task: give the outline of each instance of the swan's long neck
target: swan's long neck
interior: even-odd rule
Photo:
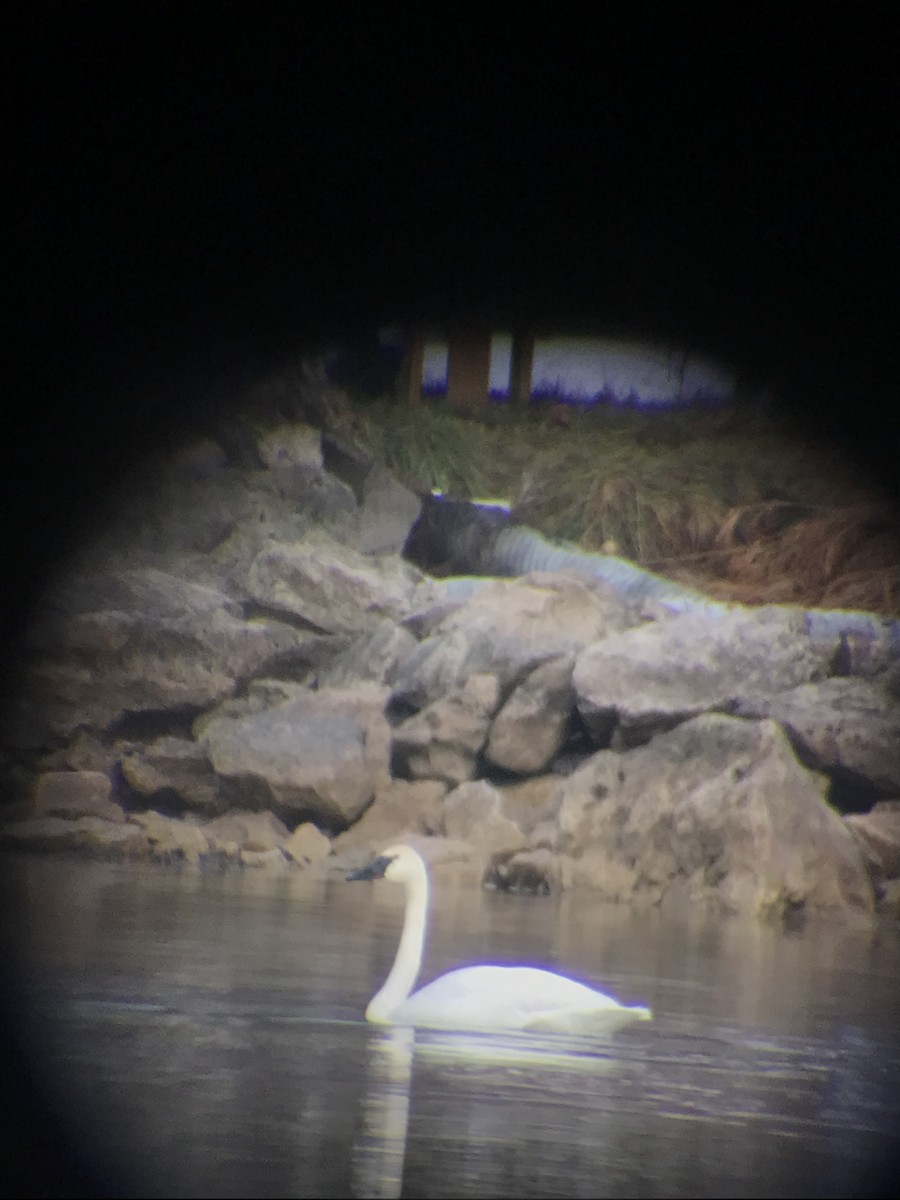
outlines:
[[[387,1023],[395,1009],[407,999],[414,985],[420,969],[425,933],[428,904],[428,883],[424,867],[405,881],[406,903],[403,928],[396,956],[390,972],[383,986],[370,1001],[366,1011],[366,1018],[372,1022]]]

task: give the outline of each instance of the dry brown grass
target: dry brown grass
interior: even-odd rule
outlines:
[[[711,591],[750,603],[780,601],[827,608],[860,609],[892,615],[900,614],[900,561],[896,515],[884,506],[838,508],[809,516],[770,536],[764,534],[730,547],[724,579],[713,581]]]

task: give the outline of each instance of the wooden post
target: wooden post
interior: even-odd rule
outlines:
[[[524,408],[529,404],[531,396],[535,338],[532,330],[513,330],[511,353],[509,388],[509,401],[511,407]]]
[[[401,402],[414,406],[421,403],[424,365],[425,331],[421,326],[415,326],[407,331],[405,344],[399,379],[399,398]]]
[[[448,375],[447,396],[449,408],[459,415],[477,416],[482,413],[488,400],[490,383],[491,334],[490,328],[469,326],[465,328],[458,327],[450,331],[448,338]]]

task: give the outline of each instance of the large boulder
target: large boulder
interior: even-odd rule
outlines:
[[[321,631],[356,634],[371,628],[386,616],[397,621],[412,610],[417,589],[427,588],[424,579],[416,569],[395,556],[380,558],[367,557],[324,536],[291,543],[270,541],[256,556],[247,570],[244,583],[247,594],[266,611],[280,614]]]
[[[424,780],[410,781],[395,779],[379,789],[371,805],[351,828],[335,837],[333,845],[336,855],[360,848],[372,854],[390,844],[405,840],[408,834],[427,836],[435,835],[443,829],[441,801],[447,790],[446,785],[436,780]]]
[[[192,443],[168,458],[152,460],[117,493],[115,508],[90,550],[95,559],[132,566],[150,564],[172,570],[177,559],[191,575],[220,583],[237,563],[248,560],[264,541],[271,537],[290,542],[302,539],[315,527],[353,546],[359,543],[359,517],[356,500],[350,488],[322,469],[321,459],[303,426],[273,430],[258,440],[249,430],[232,428],[239,436]]]
[[[143,831],[150,857],[168,863],[186,862],[196,866],[210,854],[212,848],[210,840],[200,823],[195,820],[172,817],[152,810],[134,814],[133,820]]]
[[[563,886],[587,884],[614,900],[706,902],[726,911],[752,911],[786,918],[815,911],[851,911],[868,914],[873,910],[873,888],[852,833],[825,800],[826,780],[799,764],[782,729],[773,721],[754,722],[715,714],[699,716],[627,753],[602,751],[561,784],[556,845]]]
[[[294,655],[302,659],[304,634],[278,621],[244,621],[238,605],[217,590],[150,568],[131,569],[100,576],[70,578],[54,592],[29,634],[33,657],[6,731],[8,744],[31,748],[74,737],[78,730],[105,731],[124,718],[139,714],[202,709],[234,693],[253,676],[290,663]]]
[[[74,820],[84,816],[97,817],[119,824],[126,820],[123,808],[112,800],[111,779],[103,772],[84,770],[80,771],[51,771],[43,773],[36,781],[31,804],[31,812],[35,817],[46,816],[62,817]]]
[[[545,657],[573,652],[641,623],[635,608],[621,600],[607,584],[586,579],[577,573],[565,570],[558,572],[536,571],[517,579],[492,579],[487,586],[477,589],[463,605],[448,614],[436,629],[440,634],[463,628],[469,635],[485,632],[492,638],[519,644],[540,652]]]
[[[116,768],[119,750],[115,745],[108,744],[99,737],[82,730],[66,745],[42,757],[40,764],[44,770],[85,771],[97,771],[111,778]]]
[[[242,597],[247,565],[269,541],[291,544],[313,537],[327,537],[350,547],[358,546],[359,536],[359,514],[352,492],[326,472],[303,466],[279,466],[265,470],[245,471],[238,474],[243,489],[241,506],[231,534],[203,559],[201,566],[229,584],[236,594]]]
[[[373,627],[354,638],[346,648],[333,656],[317,673],[319,687],[339,687],[362,681],[384,682],[399,663],[413,651],[417,644],[415,637],[404,627],[385,617]]]
[[[389,728],[383,714],[386,691],[370,684],[353,690],[336,689],[312,693],[261,711],[233,717],[223,716],[208,721],[200,734],[224,794],[238,807],[271,808],[294,824],[308,819],[324,830],[341,831],[358,818],[371,801],[377,788],[388,779]]]
[[[420,512],[421,502],[418,496],[403,485],[381,464],[373,463],[362,482],[359,495],[360,549],[364,554],[379,554],[400,553]]]
[[[634,745],[705,711],[733,712],[739,702],[760,701],[825,676],[840,645],[837,633],[830,641],[811,639],[802,610],[764,609],[740,609],[715,617],[692,613],[671,617],[600,640],[579,654],[572,674],[579,712],[598,745],[607,745],[614,730],[623,746]]]
[[[529,775],[543,771],[563,745],[571,713],[574,707],[574,693],[571,682],[574,658],[571,654],[547,661],[535,668],[514,689],[492,722],[485,752],[486,759],[492,764],[514,773]]]
[[[281,849],[289,838],[289,830],[272,812],[249,811],[238,809],[231,809],[205,824],[204,831],[212,848],[234,853],[238,850],[256,853],[264,853],[274,849]]]
[[[320,863],[332,853],[332,842],[312,823],[304,822],[283,842],[281,849],[288,858],[299,866],[305,867]]]
[[[392,770],[398,777],[413,779],[436,779],[455,785],[474,778],[478,756],[485,743],[490,723],[500,704],[500,687],[496,676],[482,673],[471,674],[464,684],[401,723],[394,731],[392,749]]]
[[[555,821],[560,801],[559,791],[561,780],[557,775],[547,774],[529,778],[520,782],[494,784],[500,795],[502,812],[527,834],[531,834],[539,827]]]
[[[261,712],[292,702],[308,703],[312,694],[310,685],[295,681],[265,677],[254,679],[239,696],[230,697],[199,715],[192,723],[191,732],[196,740],[202,742],[204,732],[211,723],[223,719],[235,719]]]
[[[492,674],[503,687],[513,680],[520,670],[533,669],[545,656],[532,653],[513,667],[507,655],[500,654],[496,645],[485,632],[470,637],[463,629],[445,635],[434,634],[414,646],[402,659],[387,669],[385,678],[392,691],[391,704],[395,712],[412,714],[464,687],[468,679],[475,675]]]
[[[451,838],[470,841],[480,851],[486,865],[493,856],[504,858],[526,848],[527,840],[521,829],[504,811],[503,798],[499,790],[484,779],[461,784],[446,795],[442,803],[443,832]]]
[[[162,797],[173,795],[188,808],[202,813],[217,814],[227,806],[205,748],[195,741],[183,737],[163,736],[146,745],[127,746],[121,752],[119,762],[123,777],[133,792],[148,802],[151,807]]]
[[[258,453],[265,466],[271,468],[300,466],[319,472],[323,466],[322,440],[320,430],[301,422],[281,424],[266,431],[257,440]]]
[[[797,687],[775,696],[742,702],[738,710],[741,715],[774,718],[785,727],[799,757],[808,765],[840,779],[860,782],[875,794],[884,797],[900,795],[900,700],[878,681],[857,677],[833,677]]]

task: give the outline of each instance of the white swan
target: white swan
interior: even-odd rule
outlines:
[[[385,850],[370,865],[347,876],[349,881],[384,878],[405,885],[406,905],[403,928],[397,954],[388,978],[366,1007],[366,1019],[374,1023],[439,1028],[525,1030],[607,1034],[632,1021],[652,1019],[649,1008],[623,1006],[610,997],[573,980],[546,970],[528,967],[481,965],[451,971],[410,995],[420,969],[425,934],[428,903],[428,877],[424,861],[414,849],[400,843]]]

